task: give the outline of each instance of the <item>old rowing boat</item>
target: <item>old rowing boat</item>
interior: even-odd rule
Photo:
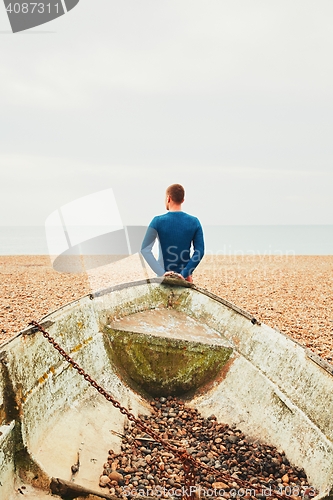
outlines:
[[[175,394],[186,397],[188,404],[195,407],[206,417],[214,413],[219,421],[236,425],[251,438],[271,444],[285,451],[291,463],[304,469],[312,485],[320,491],[319,497],[328,499],[333,486],[333,380],[332,367],[290,338],[261,323],[244,311],[224,300],[193,285],[169,279],[162,282],[153,279],[116,286],[84,297],[63,307],[43,318],[39,323],[85,372],[134,415],[150,412],[149,400],[152,396]],[[86,497],[89,491],[108,499],[97,483],[109,447],[119,447],[125,416],[80,376],[35,326],[30,326],[0,348],[0,498],[6,500],[21,498],[47,498],[52,480],[64,485],[69,483]]]

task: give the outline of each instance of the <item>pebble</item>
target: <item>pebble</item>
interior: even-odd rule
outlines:
[[[110,483],[110,479],[109,476],[105,475],[102,475],[100,478],[99,482],[99,486],[104,487],[105,487]]]
[[[209,474],[204,468],[196,470],[195,482],[202,488],[224,490],[223,498],[230,498],[230,490],[240,488],[238,480],[245,481],[259,489],[270,487],[274,493],[282,485],[297,487],[304,492],[309,486],[304,470],[296,467],[292,467],[283,451],[264,444],[249,441],[240,429],[221,423],[217,423],[215,415],[205,419],[196,409],[186,407],[184,402],[176,398],[157,398],[151,403],[152,414],[144,419],[146,424],[152,427],[157,423],[164,439],[174,439],[174,424],[167,419],[162,420],[162,414],[171,410],[187,417],[182,422],[181,428],[183,432],[177,440],[179,448],[183,448],[200,462],[216,469],[216,475]],[[167,489],[184,487],[184,471],[179,459],[156,442],[145,442],[143,447],[138,438],[143,434],[131,423],[122,442],[122,453],[116,453],[110,450],[107,463],[103,472],[113,470],[107,475],[108,482],[115,478],[118,485],[125,484],[127,489],[159,486]],[[131,456],[136,458],[132,462],[132,467],[114,469],[116,464],[122,463],[123,459]],[[121,489],[115,489],[115,496],[122,497]],[[223,474],[230,475],[227,481],[223,478]],[[164,406],[159,408],[159,403]]]
[[[118,482],[123,480],[123,475],[119,472],[113,471],[108,475],[110,476],[108,476],[110,480],[113,480]]]
[[[224,489],[228,488],[228,484],[227,484],[223,482],[216,482],[212,483],[212,488],[217,489],[217,490]]]

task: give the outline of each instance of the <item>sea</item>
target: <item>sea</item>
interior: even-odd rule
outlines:
[[[233,255],[333,255],[333,225],[222,225],[220,226],[204,226],[205,244],[206,254]],[[49,251],[45,228],[41,226],[1,226],[0,231],[0,255],[47,255]]]

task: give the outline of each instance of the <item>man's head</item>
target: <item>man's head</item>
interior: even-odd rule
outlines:
[[[166,200],[165,204],[167,210],[180,210],[181,206],[181,205],[184,201],[185,191],[183,187],[179,184],[174,184],[170,186],[169,186],[166,191]]]

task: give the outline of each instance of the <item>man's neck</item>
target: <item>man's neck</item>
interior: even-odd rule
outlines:
[[[182,205],[174,204],[169,204],[169,211],[172,212],[177,212],[182,211]]]

